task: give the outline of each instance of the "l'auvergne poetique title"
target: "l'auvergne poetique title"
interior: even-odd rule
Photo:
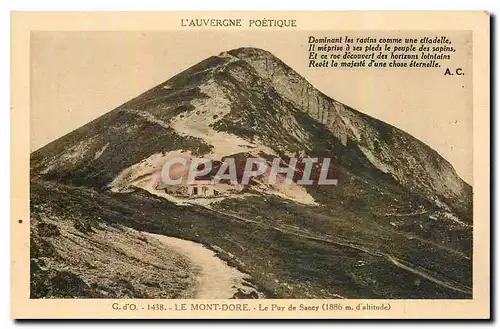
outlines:
[[[290,28],[297,27],[297,23],[295,19],[269,19],[265,18],[261,19],[250,19],[246,20],[238,18],[193,18],[195,19],[188,18],[184,18],[180,20],[180,27],[190,27],[194,28],[199,27],[244,27],[267,28]]]

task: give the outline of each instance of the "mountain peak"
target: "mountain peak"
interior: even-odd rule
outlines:
[[[208,58],[124,104],[108,115],[64,138],[36,154],[33,162],[40,173],[72,174],[76,167],[91,171],[85,160],[100,165],[99,186],[107,185],[118,173],[136,163],[157,153],[182,149],[204,154],[215,150],[234,151],[230,144],[237,150],[254,145],[257,138],[267,141],[262,146],[276,154],[303,149],[312,150],[320,142],[319,135],[329,143],[337,142],[348,149],[357,149],[359,161],[371,163],[382,175],[387,175],[407,189],[420,194],[435,203],[444,204],[456,209],[464,218],[471,219],[470,207],[472,200],[472,189],[458,177],[451,166],[432,149],[399,129],[357,111],[333,99],[319,91],[303,77],[269,51],[257,48],[244,47],[230,50]],[[103,160],[107,154],[113,154],[112,149],[121,156],[113,158],[113,166]],[[129,157],[123,160],[123,144],[125,139],[130,144]],[[90,150],[87,157],[82,155],[82,149]],[[120,131],[121,137],[117,137],[116,131]],[[103,133],[94,134],[98,129]],[[159,127],[161,134],[156,133]]]
[[[270,52],[266,50],[258,48],[247,47],[243,47],[228,51],[227,54],[232,57],[243,61],[249,64],[260,74],[265,73],[263,77],[268,77],[268,72],[263,72],[262,69],[265,69],[265,71],[269,71],[273,67],[279,67],[287,71],[291,70],[291,68]]]

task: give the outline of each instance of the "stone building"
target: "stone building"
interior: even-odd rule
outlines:
[[[217,195],[218,194],[214,187],[214,184],[210,181],[196,181],[192,184],[188,184],[188,196],[191,198],[209,197],[213,197]]]

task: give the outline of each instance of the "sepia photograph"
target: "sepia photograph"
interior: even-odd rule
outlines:
[[[402,318],[413,301],[429,307],[421,312],[436,317],[436,302],[450,303],[450,317],[459,316],[456,307],[488,303],[489,282],[476,283],[489,269],[488,242],[487,187],[488,163],[478,158],[476,151],[488,151],[489,140],[476,135],[480,123],[488,131],[488,109],[476,102],[489,98],[475,95],[480,66],[476,66],[476,47],[485,45],[469,28],[425,28],[409,14],[408,28],[353,29],[339,13],[317,14],[318,24],[307,22],[305,12],[267,15],[248,13],[169,13],[165,29],[105,29],[98,14],[75,13],[75,21],[94,18],[96,30],[59,26],[44,28],[49,14],[25,14],[31,20],[40,15],[42,28],[27,29],[23,43],[29,42],[26,71],[29,98],[22,118],[13,119],[16,128],[22,141],[23,149],[17,169],[26,185],[17,180],[12,183],[22,189],[22,215],[12,219],[26,230],[11,242],[21,241],[18,272],[26,276],[13,279],[28,302],[84,303],[90,299],[102,301],[103,317],[156,316],[197,318],[224,311],[223,317],[349,317],[386,317],[396,311]],[[467,20],[488,23],[488,15],[478,13],[448,13]],[[328,18],[338,15],[340,22],[329,27]],[[484,314],[489,309],[478,307],[474,314]],[[129,21],[131,13],[122,15],[122,22]]]

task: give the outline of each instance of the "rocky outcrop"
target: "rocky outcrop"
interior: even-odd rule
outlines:
[[[241,48],[228,52],[232,55],[251,65],[258,75],[268,80],[271,86],[281,95],[292,102],[296,107],[306,112],[312,117],[325,125],[342,144],[346,145],[348,141],[357,146],[370,161],[380,170],[391,175],[395,180],[411,190],[424,195],[438,205],[458,211],[468,222],[472,221],[472,188],[458,176],[452,166],[434,150],[410,135],[395,127],[359,112],[323,94],[288,66],[269,52],[252,48]]]

